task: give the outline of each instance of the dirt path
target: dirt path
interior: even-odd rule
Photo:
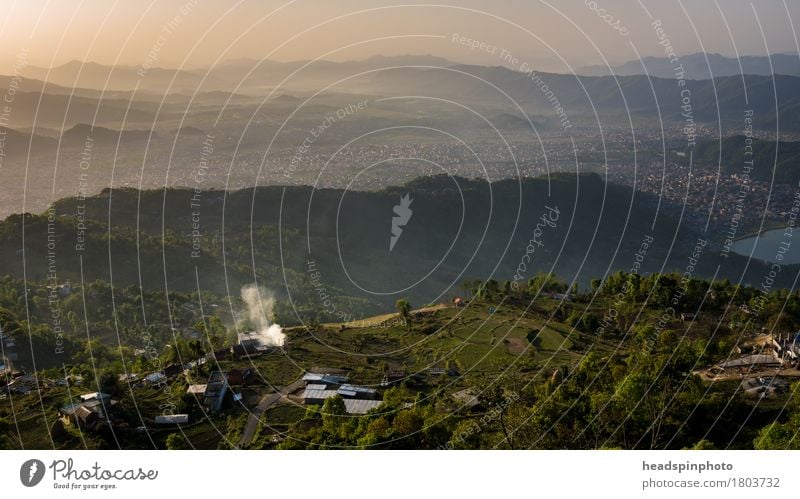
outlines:
[[[744,376],[738,373],[732,373],[714,376],[710,376],[707,369],[696,371],[694,371],[694,374],[699,375],[704,381],[713,381],[717,382],[724,381],[737,381],[745,379],[764,377],[770,377],[774,376],[779,377],[795,378],[800,377],[800,370],[792,368],[780,369],[782,368],[775,368],[771,369],[766,369],[743,373]]]
[[[304,383],[301,378],[277,392],[273,392],[265,394],[250,414],[241,438],[238,445],[240,449],[250,445],[254,437],[263,413],[268,409],[276,405],[288,402],[287,396],[302,387]]]
[[[342,325],[349,328],[358,328],[373,327],[379,324],[387,322],[391,320],[399,318],[399,314],[395,312],[357,320],[345,323],[327,323],[322,325],[329,327],[338,327]],[[433,312],[444,309],[449,308],[449,305],[445,304],[438,304],[433,306],[416,309],[410,312],[411,316]]]

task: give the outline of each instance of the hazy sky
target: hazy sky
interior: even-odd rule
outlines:
[[[435,54],[458,61],[500,65],[502,50],[541,69],[564,69],[560,56],[572,67],[607,61],[613,63],[636,58],[637,51],[642,55],[665,55],[651,22],[659,19],[669,40],[679,54],[701,51],[748,55],[781,52],[798,52],[791,21],[800,22],[800,0],[547,0],[457,0],[415,3],[387,0],[119,0],[0,0],[3,5],[0,32],[2,72],[8,74],[18,53],[25,51],[29,65],[54,66],[75,59],[137,66],[149,58],[154,65],[169,67],[204,67],[218,60],[246,57],[291,60],[321,57],[333,60],[360,59],[376,54]],[[497,47],[492,53],[454,43],[453,33]]]

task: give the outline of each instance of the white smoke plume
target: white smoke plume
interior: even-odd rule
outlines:
[[[276,346],[280,347],[284,346],[286,338],[281,326],[277,324],[271,324],[275,303],[274,296],[265,289],[251,284],[243,287],[241,291],[241,296],[247,308],[249,322],[254,329],[258,337],[260,343],[265,346]]]

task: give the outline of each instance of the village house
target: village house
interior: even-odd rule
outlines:
[[[212,371],[206,384],[206,388],[204,394],[204,405],[209,412],[216,413],[221,412],[225,398],[229,390],[229,386],[226,373],[219,371]]]
[[[160,415],[155,417],[154,420],[155,424],[163,426],[172,425],[177,425],[186,424],[189,422],[189,418],[188,414],[176,414],[172,415]]]
[[[305,405],[321,405],[329,398],[338,396],[342,398],[347,414],[364,414],[373,409],[380,406],[383,402],[379,397],[376,389],[369,387],[347,384],[348,377],[343,375],[308,373],[302,379],[307,383],[301,397]]]
[[[321,384],[330,387],[337,387],[348,382],[349,380],[348,376],[333,374],[328,374],[306,373],[302,379],[308,384]]]
[[[85,431],[93,431],[98,429],[102,426],[108,424],[108,411],[116,402],[112,400],[110,395],[100,392],[93,392],[85,394],[79,396],[80,402],[67,405],[58,410],[62,417],[62,421],[66,424],[71,424]]]

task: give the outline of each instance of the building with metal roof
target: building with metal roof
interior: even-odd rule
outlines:
[[[160,415],[155,417],[154,420],[155,424],[162,425],[173,425],[184,424],[188,423],[189,419],[188,414],[175,414],[173,415]]]
[[[348,376],[333,374],[306,373],[302,379],[308,384],[323,384],[329,386],[336,386],[346,384],[349,380]]]
[[[748,355],[721,363],[720,367],[724,369],[726,368],[749,367],[779,367],[783,365],[783,362],[778,358],[772,355],[764,354],[754,354],[752,355]]]
[[[383,404],[383,401],[379,400],[355,399],[344,399],[343,401],[348,414],[365,414],[371,410],[376,408]]]
[[[325,390],[328,388],[327,385],[323,384],[307,384],[306,387],[307,390]]]
[[[80,394],[80,399],[85,402],[92,400],[103,400],[110,399],[111,395],[100,392],[93,392],[81,395]]]
[[[206,384],[193,384],[188,387],[186,393],[198,396],[203,396],[206,390],[207,386]]]
[[[375,399],[377,394],[377,390],[372,388],[360,386],[350,385],[341,385],[337,390],[337,393],[344,398],[371,399]]]
[[[310,389],[306,388],[303,393],[302,396],[304,404],[311,405],[315,405],[322,404],[328,398],[336,396],[337,394],[336,390],[321,389]]]
[[[479,405],[479,398],[475,395],[471,389],[467,388],[468,389],[461,390],[452,394],[453,399],[464,407],[469,408],[475,407]]]
[[[148,375],[145,377],[145,381],[152,384],[156,384],[161,382],[165,380],[166,376],[163,372],[159,371],[159,372],[152,373]]]
[[[220,371],[212,371],[206,384],[206,389],[204,393],[204,405],[212,412],[220,412],[229,387],[226,374]]]

